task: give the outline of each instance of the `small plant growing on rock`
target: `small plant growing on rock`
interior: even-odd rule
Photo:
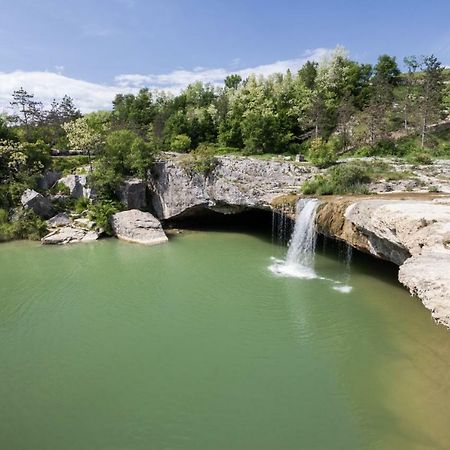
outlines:
[[[202,175],[206,177],[210,175],[217,165],[218,161],[215,155],[214,148],[209,146],[206,144],[200,144],[195,151],[187,155],[182,157],[181,161],[181,165],[190,176],[198,175]]]

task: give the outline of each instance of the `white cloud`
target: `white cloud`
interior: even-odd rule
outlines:
[[[43,102],[44,104],[48,104],[55,98],[61,98],[67,94],[74,98],[76,105],[84,112],[89,112],[100,109],[107,109],[111,108],[111,102],[116,94],[120,92],[135,92],[137,89],[129,88],[124,88],[117,86],[108,86],[84,81],[68,77],[59,73],[49,72],[32,72],[17,71],[8,73],[0,72],[0,110],[9,110],[9,104],[12,92],[21,87],[34,94],[36,99]]]
[[[176,70],[166,74],[150,74],[146,75],[140,74],[126,74],[120,75],[115,78],[116,82],[121,86],[126,87],[141,87],[146,86],[175,92],[179,91],[190,83],[198,81],[215,85],[220,85],[227,76],[235,72],[245,78],[252,74],[267,76],[276,73],[285,72],[289,69],[296,71],[308,60],[312,60],[319,61],[329,56],[334,50],[319,48],[318,49],[306,51],[302,57],[293,59],[279,61],[272,63],[235,71],[223,68],[213,69],[209,69],[198,67],[191,70]]]
[[[18,71],[6,73],[0,71],[0,111],[8,111],[12,92],[21,87],[34,94],[37,100],[41,101],[45,104],[49,104],[54,98],[60,98],[67,94],[73,98],[77,106],[85,113],[101,109],[110,109],[112,101],[117,93],[135,93],[142,87],[176,93],[192,82],[199,81],[216,85],[221,85],[226,77],[235,72],[245,78],[252,73],[259,75],[267,76],[279,72],[285,72],[288,68],[295,72],[308,60],[321,60],[330,55],[333,50],[321,48],[304,52],[303,57],[280,61],[273,63],[235,71],[223,68],[209,69],[201,67],[197,67],[191,70],[176,70],[166,74],[128,74],[120,75],[115,78],[115,83],[108,85],[98,84],[77,79],[61,74],[62,68],[57,69],[59,73],[36,71],[32,72]]]

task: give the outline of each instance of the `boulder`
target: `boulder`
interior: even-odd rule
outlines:
[[[41,243],[48,245],[59,245],[84,242],[88,242],[99,239],[99,235],[94,231],[87,231],[82,229],[70,227],[62,227],[53,231],[42,238]]]
[[[71,222],[71,220],[69,216],[65,213],[60,213],[46,221],[48,222],[47,223],[48,228],[54,228],[65,227],[70,226]]]
[[[69,190],[70,196],[74,198],[82,198],[80,197],[92,198],[92,190],[88,187],[87,176],[85,175],[78,175],[72,174],[64,177],[59,180],[59,182],[66,186]]]
[[[125,204],[128,209],[138,209],[143,210],[147,208],[147,184],[143,180],[134,178],[126,180],[120,188],[118,192],[120,200]]]
[[[87,230],[95,229],[96,223],[87,218],[78,218],[73,220],[76,227]]]
[[[61,177],[61,173],[57,171],[46,171],[42,177],[38,180],[38,188],[42,190],[47,190],[54,186],[60,178]]]
[[[52,206],[49,200],[45,197],[39,193],[31,189],[26,189],[22,195],[21,200],[22,205],[27,209],[31,209],[38,215],[43,218],[50,218],[52,215]]]
[[[166,236],[159,220],[149,213],[134,209],[128,211],[120,212],[113,215],[111,219],[111,225],[115,235],[120,239],[132,242],[149,245],[164,243],[168,241],[167,236]]]

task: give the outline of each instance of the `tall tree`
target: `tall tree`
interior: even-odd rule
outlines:
[[[442,65],[434,55],[423,57],[422,66],[423,70],[422,95],[419,107],[421,118],[421,146],[424,147],[429,125],[434,121],[439,120],[443,105],[444,87],[445,89],[443,72],[444,68]]]

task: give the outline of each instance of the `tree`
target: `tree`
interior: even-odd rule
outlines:
[[[318,68],[318,63],[316,62],[307,61],[298,72],[298,77],[307,88],[311,90],[315,89],[315,85],[317,76]]]
[[[242,78],[240,75],[236,74],[232,74],[232,75],[227,76],[224,81],[226,88],[231,89],[237,89],[241,82],[242,82]]]
[[[417,71],[421,65],[419,59],[415,56],[404,57],[404,63],[408,70],[405,80],[405,82],[400,93],[400,102],[403,115],[403,124],[405,131],[407,131],[411,117],[417,109],[416,107],[419,96],[419,79],[417,75]]]
[[[104,136],[102,132],[90,126],[88,117],[83,117],[70,122],[67,122],[62,125],[68,139],[70,148],[78,152],[87,153],[89,160],[90,171],[92,172],[92,155],[98,153],[104,142]]]
[[[399,69],[395,58],[385,54],[379,57],[377,63],[374,68],[374,77],[379,79],[383,81],[386,85],[393,86],[398,85],[399,77],[401,73]]]
[[[337,161],[336,153],[332,142],[327,142],[320,138],[314,138],[309,142],[308,159],[310,162],[319,167],[326,167],[331,165]]]
[[[16,112],[10,119],[14,123],[23,127],[26,140],[30,140],[31,132],[31,126],[44,122],[44,115],[42,111],[42,103],[38,102],[34,100],[34,94],[31,94],[21,87],[21,88],[13,92],[13,99],[10,103]]]
[[[442,65],[434,55],[423,57],[422,66],[424,73],[422,85],[422,93],[419,108],[420,111],[422,124],[421,129],[421,146],[424,147],[425,141],[429,126],[431,122],[439,120],[442,111],[444,92],[445,87],[443,74],[444,68]]]

